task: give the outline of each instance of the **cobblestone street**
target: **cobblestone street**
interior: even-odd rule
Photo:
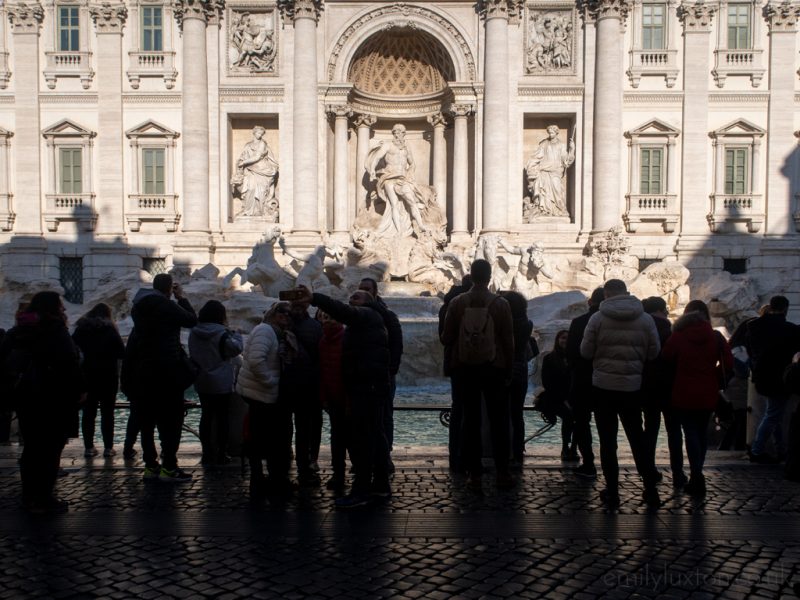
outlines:
[[[487,474],[483,496],[470,491],[446,470],[446,455],[433,453],[398,455],[393,498],[383,506],[353,513],[333,510],[333,494],[323,488],[299,489],[285,506],[249,506],[246,481],[238,465],[212,470],[193,466],[199,457],[189,448],[181,454],[195,481],[184,486],[141,482],[141,468],[125,466],[122,460],[85,462],[76,446],[69,447],[62,463],[68,473],[57,483],[60,496],[70,501],[69,514],[34,518],[20,511],[15,446],[0,449],[0,517],[2,524],[0,598],[501,598],[795,598],[790,586],[800,579],[800,486],[782,479],[779,467],[751,466],[737,454],[715,454],[707,474],[709,493],[704,503],[674,492],[667,472],[660,488],[665,507],[652,513],[640,501],[641,488],[627,458],[623,460],[620,510],[607,513],[597,498],[603,482],[579,480],[550,456],[530,456],[514,490],[498,492]]]

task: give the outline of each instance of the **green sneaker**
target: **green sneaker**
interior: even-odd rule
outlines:
[[[178,468],[171,470],[166,469],[162,467],[160,471],[159,478],[160,481],[179,483],[189,483],[192,479],[192,475]]]
[[[161,469],[160,465],[156,465],[155,467],[145,467],[143,475],[143,481],[151,481],[158,480]]]

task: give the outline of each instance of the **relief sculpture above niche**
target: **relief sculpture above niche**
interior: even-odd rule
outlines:
[[[228,67],[230,75],[261,75],[266,74],[275,75],[277,70],[277,58],[278,44],[274,10],[241,7],[230,11],[228,38]]]
[[[526,27],[525,70],[528,75],[570,74],[574,72],[575,61],[574,50],[574,11],[570,9],[533,9],[529,7],[527,14]]]

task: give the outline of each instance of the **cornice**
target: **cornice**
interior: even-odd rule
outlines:
[[[683,92],[625,92],[623,95],[623,100],[625,104],[680,104],[683,102]]]
[[[39,2],[25,3],[27,2],[16,2],[7,6],[7,10],[12,29],[14,33],[38,33],[39,27],[43,21],[44,17],[44,10]]]
[[[39,94],[39,104],[98,104],[98,94]]]
[[[736,103],[759,104],[767,104],[771,95],[767,92],[755,93],[739,92],[723,93],[709,93],[709,103]]]
[[[248,101],[253,98],[258,97],[282,98],[284,95],[284,90],[283,86],[265,86],[261,87],[219,87],[219,93],[220,97],[229,100],[239,97],[246,98]]]
[[[15,97],[12,95],[0,95],[0,104],[14,104],[15,102]]]
[[[181,104],[182,96],[180,93],[166,94],[151,94],[133,93],[131,94],[123,94],[122,97],[123,104]]]
[[[559,99],[565,97],[576,98],[583,98],[585,88],[581,85],[573,86],[553,86],[531,85],[519,85],[517,92],[518,96],[525,97],[551,97],[555,99]]]
[[[123,4],[112,4],[108,2],[104,2],[97,4],[90,5],[89,12],[95,24],[98,34],[121,34],[128,15],[127,7]]]

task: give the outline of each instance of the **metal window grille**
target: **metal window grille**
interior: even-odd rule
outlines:
[[[723,271],[729,272],[731,274],[743,274],[747,272],[747,258],[724,258],[723,261]]]
[[[638,271],[641,272],[651,265],[660,262],[660,259],[652,259],[638,258]]]
[[[60,283],[64,290],[64,298],[69,302],[77,304],[83,303],[83,265],[82,258],[73,258],[59,257]]]
[[[159,274],[168,272],[167,271],[165,259],[161,258],[144,257],[142,260],[142,269],[152,276],[154,277]]]

